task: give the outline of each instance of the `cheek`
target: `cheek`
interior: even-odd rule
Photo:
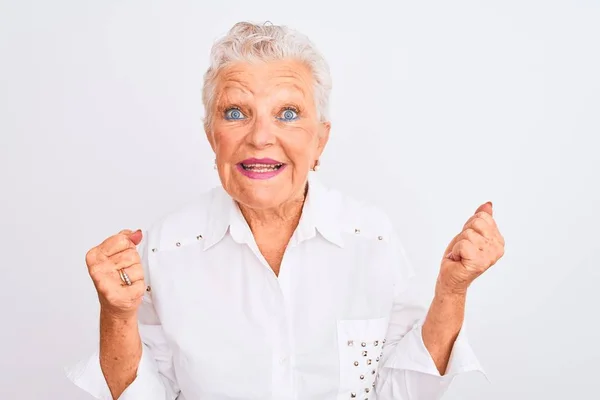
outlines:
[[[287,136],[282,140],[282,144],[288,156],[295,165],[301,168],[309,168],[316,159],[316,152],[318,143],[316,134],[313,130],[305,129],[299,129]]]
[[[221,131],[215,131],[213,134],[213,139],[215,150],[217,156],[222,162],[226,162],[231,156],[234,152],[238,145],[238,143],[233,135],[230,135],[225,132]]]

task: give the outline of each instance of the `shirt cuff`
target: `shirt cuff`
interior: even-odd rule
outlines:
[[[166,397],[165,388],[159,375],[157,366],[152,359],[148,349],[143,345],[142,354],[135,379],[125,390],[118,399],[121,400],[164,400]],[[99,356],[99,352],[95,352],[92,356],[79,362],[72,366],[65,368],[66,375],[72,382],[95,398],[101,400],[113,400],[113,399],[100,366]]]
[[[484,375],[489,382],[489,379],[479,362],[467,340],[464,324],[453,346],[447,368],[444,377],[440,374],[431,356],[424,343],[422,335],[422,325],[416,324],[411,331],[406,334],[401,341],[397,343],[393,356],[388,359],[384,366],[390,368],[414,371],[443,378],[450,379],[459,374],[467,372],[476,371]]]

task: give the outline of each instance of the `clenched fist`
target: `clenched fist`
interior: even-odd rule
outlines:
[[[493,217],[493,211],[491,201],[480,206],[464,225],[462,232],[453,239],[447,248],[441,266],[438,284],[440,289],[453,293],[465,293],[471,283],[499,260],[504,254],[505,241],[499,230]]]
[[[86,262],[89,273],[93,281],[98,294],[102,312],[116,318],[128,319],[135,316],[145,291],[143,268],[136,247],[142,239],[142,234],[140,230],[133,232],[129,230],[124,230],[106,239],[99,245],[89,250],[86,256]],[[126,284],[121,277],[120,271],[124,272],[129,278],[131,285]]]

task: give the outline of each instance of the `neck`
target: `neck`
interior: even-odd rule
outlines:
[[[240,209],[250,228],[253,234],[261,232],[277,232],[284,235],[290,235],[296,228],[299,222],[302,212],[302,210],[306,196],[307,190],[305,189],[298,195],[286,202],[274,208],[264,209],[255,209],[239,204]]]

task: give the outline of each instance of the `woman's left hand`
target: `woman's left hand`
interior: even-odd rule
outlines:
[[[505,240],[499,231],[493,216],[492,203],[488,202],[480,206],[475,213],[465,224],[461,233],[454,238],[446,249],[442,262],[437,284],[437,289],[445,293],[461,294],[465,293],[472,282],[500,259],[504,255]]]

